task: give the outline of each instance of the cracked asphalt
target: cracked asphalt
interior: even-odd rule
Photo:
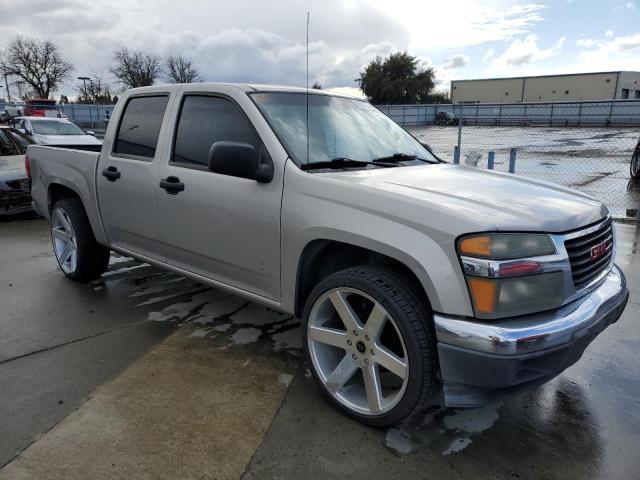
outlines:
[[[578,363],[546,385],[508,401],[480,409],[455,410],[432,406],[405,423],[386,430],[368,428],[343,417],[324,400],[301,359],[299,320],[166,272],[114,255],[109,270],[102,279],[87,286],[66,280],[55,265],[45,220],[28,217],[0,224],[0,479],[148,478],[355,479],[426,478],[640,479],[640,359],[640,263],[639,259],[640,227],[636,224],[619,224],[617,261],[627,276],[631,292],[630,302],[620,321],[607,329],[592,343]]]

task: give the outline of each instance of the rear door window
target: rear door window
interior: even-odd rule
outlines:
[[[209,151],[212,145],[219,141],[233,141],[251,144],[259,152],[261,144],[260,140],[252,125],[238,106],[229,99],[211,96],[191,95],[185,97],[181,110],[174,143],[174,151],[172,159],[174,163],[202,166],[207,166]]]
[[[133,97],[127,103],[121,119],[113,149],[113,154],[143,160],[152,160],[155,156],[159,135],[168,101],[168,95],[155,96]]]

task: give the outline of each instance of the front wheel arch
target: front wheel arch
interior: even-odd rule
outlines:
[[[432,304],[424,286],[414,271],[404,263],[392,257],[367,248],[352,244],[328,239],[317,239],[308,243],[303,250],[298,262],[296,281],[294,310],[297,317],[302,315],[308,296],[317,284],[329,275],[343,269],[360,265],[366,265],[382,267],[394,271],[416,287],[426,304],[432,309]]]

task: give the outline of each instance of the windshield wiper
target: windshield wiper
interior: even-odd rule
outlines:
[[[373,159],[372,162],[375,163],[398,163],[402,161],[411,160],[416,160],[428,163],[432,163],[425,159],[420,158],[416,155],[403,153],[394,153],[394,154]]]
[[[396,167],[399,165],[391,164],[379,163],[368,161],[356,160],[344,157],[338,157],[329,161],[313,162],[306,164],[304,164],[300,167],[304,170],[319,169],[327,168],[328,169],[335,169],[352,168],[363,167],[369,165],[373,165],[377,167]]]

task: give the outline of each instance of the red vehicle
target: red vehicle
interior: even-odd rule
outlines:
[[[56,105],[56,100],[48,99],[31,99],[25,101],[25,109],[24,116],[51,117],[60,117],[58,109]]]

